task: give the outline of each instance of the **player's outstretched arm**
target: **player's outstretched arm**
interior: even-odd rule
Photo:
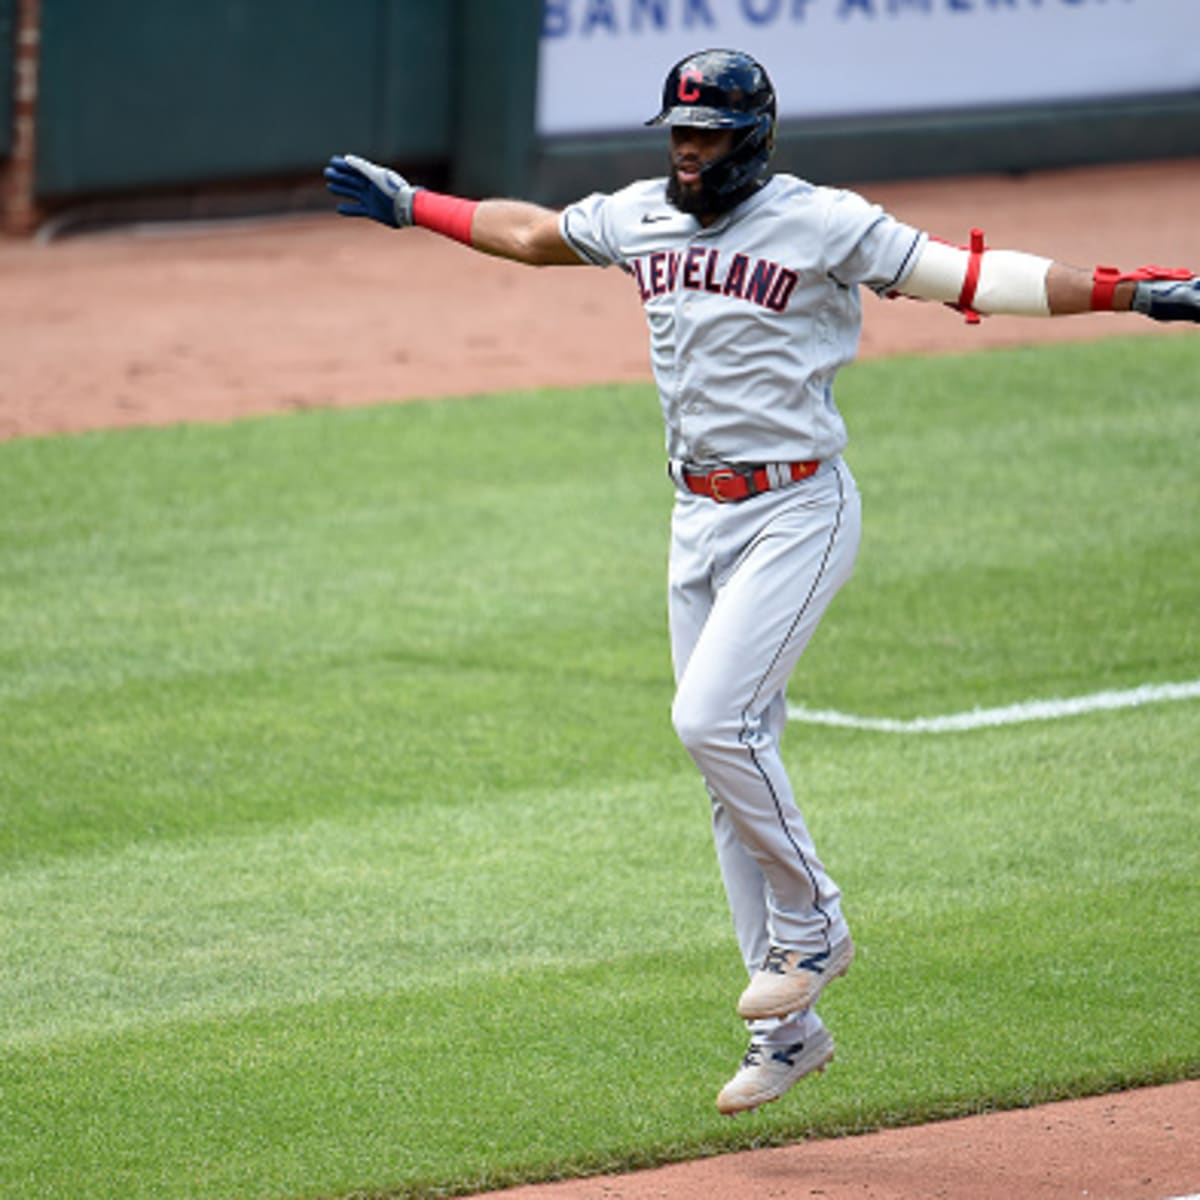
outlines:
[[[395,229],[418,225],[459,241],[479,251],[531,265],[583,265],[583,261],[561,237],[557,212],[537,205],[519,200],[491,199],[477,202],[434,192],[413,185],[394,171],[350,154],[332,157],[324,172],[327,189],[342,200],[336,211],[347,217],[367,217]]]
[[[977,230],[969,250],[931,239],[924,244],[911,271],[899,285],[899,293],[916,298],[942,301],[969,313],[1056,316],[1097,311],[1136,311],[1154,320],[1200,322],[1200,277],[1187,268],[1142,267],[1128,273],[1112,267],[1098,267],[1091,271],[1022,252],[986,248]]]

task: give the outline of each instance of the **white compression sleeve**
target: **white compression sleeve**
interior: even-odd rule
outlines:
[[[982,253],[978,282],[970,307],[981,313],[1046,316],[1050,313],[1046,289],[1046,276],[1052,260],[1021,252],[989,249]],[[923,246],[911,271],[898,287],[900,293],[915,298],[955,304],[961,294],[970,258],[966,250],[928,239]]]

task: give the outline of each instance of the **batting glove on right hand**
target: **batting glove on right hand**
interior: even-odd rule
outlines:
[[[394,171],[354,155],[333,156],[324,172],[328,191],[351,202],[337,205],[337,212],[343,216],[371,218],[394,229],[413,225],[412,205],[415,192],[419,190]]]
[[[1137,282],[1132,301],[1132,309],[1156,321],[1181,321],[1200,322],[1200,276],[1195,276],[1188,280],[1172,280],[1168,279],[1144,280]]]

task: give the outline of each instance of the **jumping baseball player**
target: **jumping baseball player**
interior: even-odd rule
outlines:
[[[324,174],[344,216],[371,218],[391,227],[422,226],[486,253],[533,265],[616,265],[628,274],[645,309],[675,499],[669,560],[669,620],[676,683],[672,721],[710,791],[716,852],[749,982],[736,1005],[751,1034],[749,1049],[716,1101],[730,1115],[777,1099],[801,1078],[829,1064],[835,1044],[815,1008],[824,987],[849,968],[855,952],[838,888],[813,846],[780,754],[787,682],[835,594],[852,572],[860,537],[860,500],[842,453],[848,437],[832,391],[836,372],[855,357],[861,325],[860,289],[947,303],[969,314],[1051,315],[1132,309],[1158,321],[1200,321],[1200,279],[1186,269],[1085,270],[1017,251],[988,249],[977,231],[966,250],[935,239],[855,195],[768,171],[777,121],[774,90],[763,66],[742,52],[710,49],[687,57],[669,71],[654,124],[670,127],[669,174],[580,200],[560,212],[513,199],[467,200],[416,187],[393,171],[351,155],[333,157]]]

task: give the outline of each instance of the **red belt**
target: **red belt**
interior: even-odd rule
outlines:
[[[765,466],[746,466],[742,467],[721,467],[705,474],[694,474],[683,470],[682,477],[685,485],[690,492],[708,497],[719,503],[738,502],[783,485],[772,483],[772,476]],[[797,482],[812,476],[821,465],[820,459],[782,465],[783,471],[790,474],[790,482]]]

